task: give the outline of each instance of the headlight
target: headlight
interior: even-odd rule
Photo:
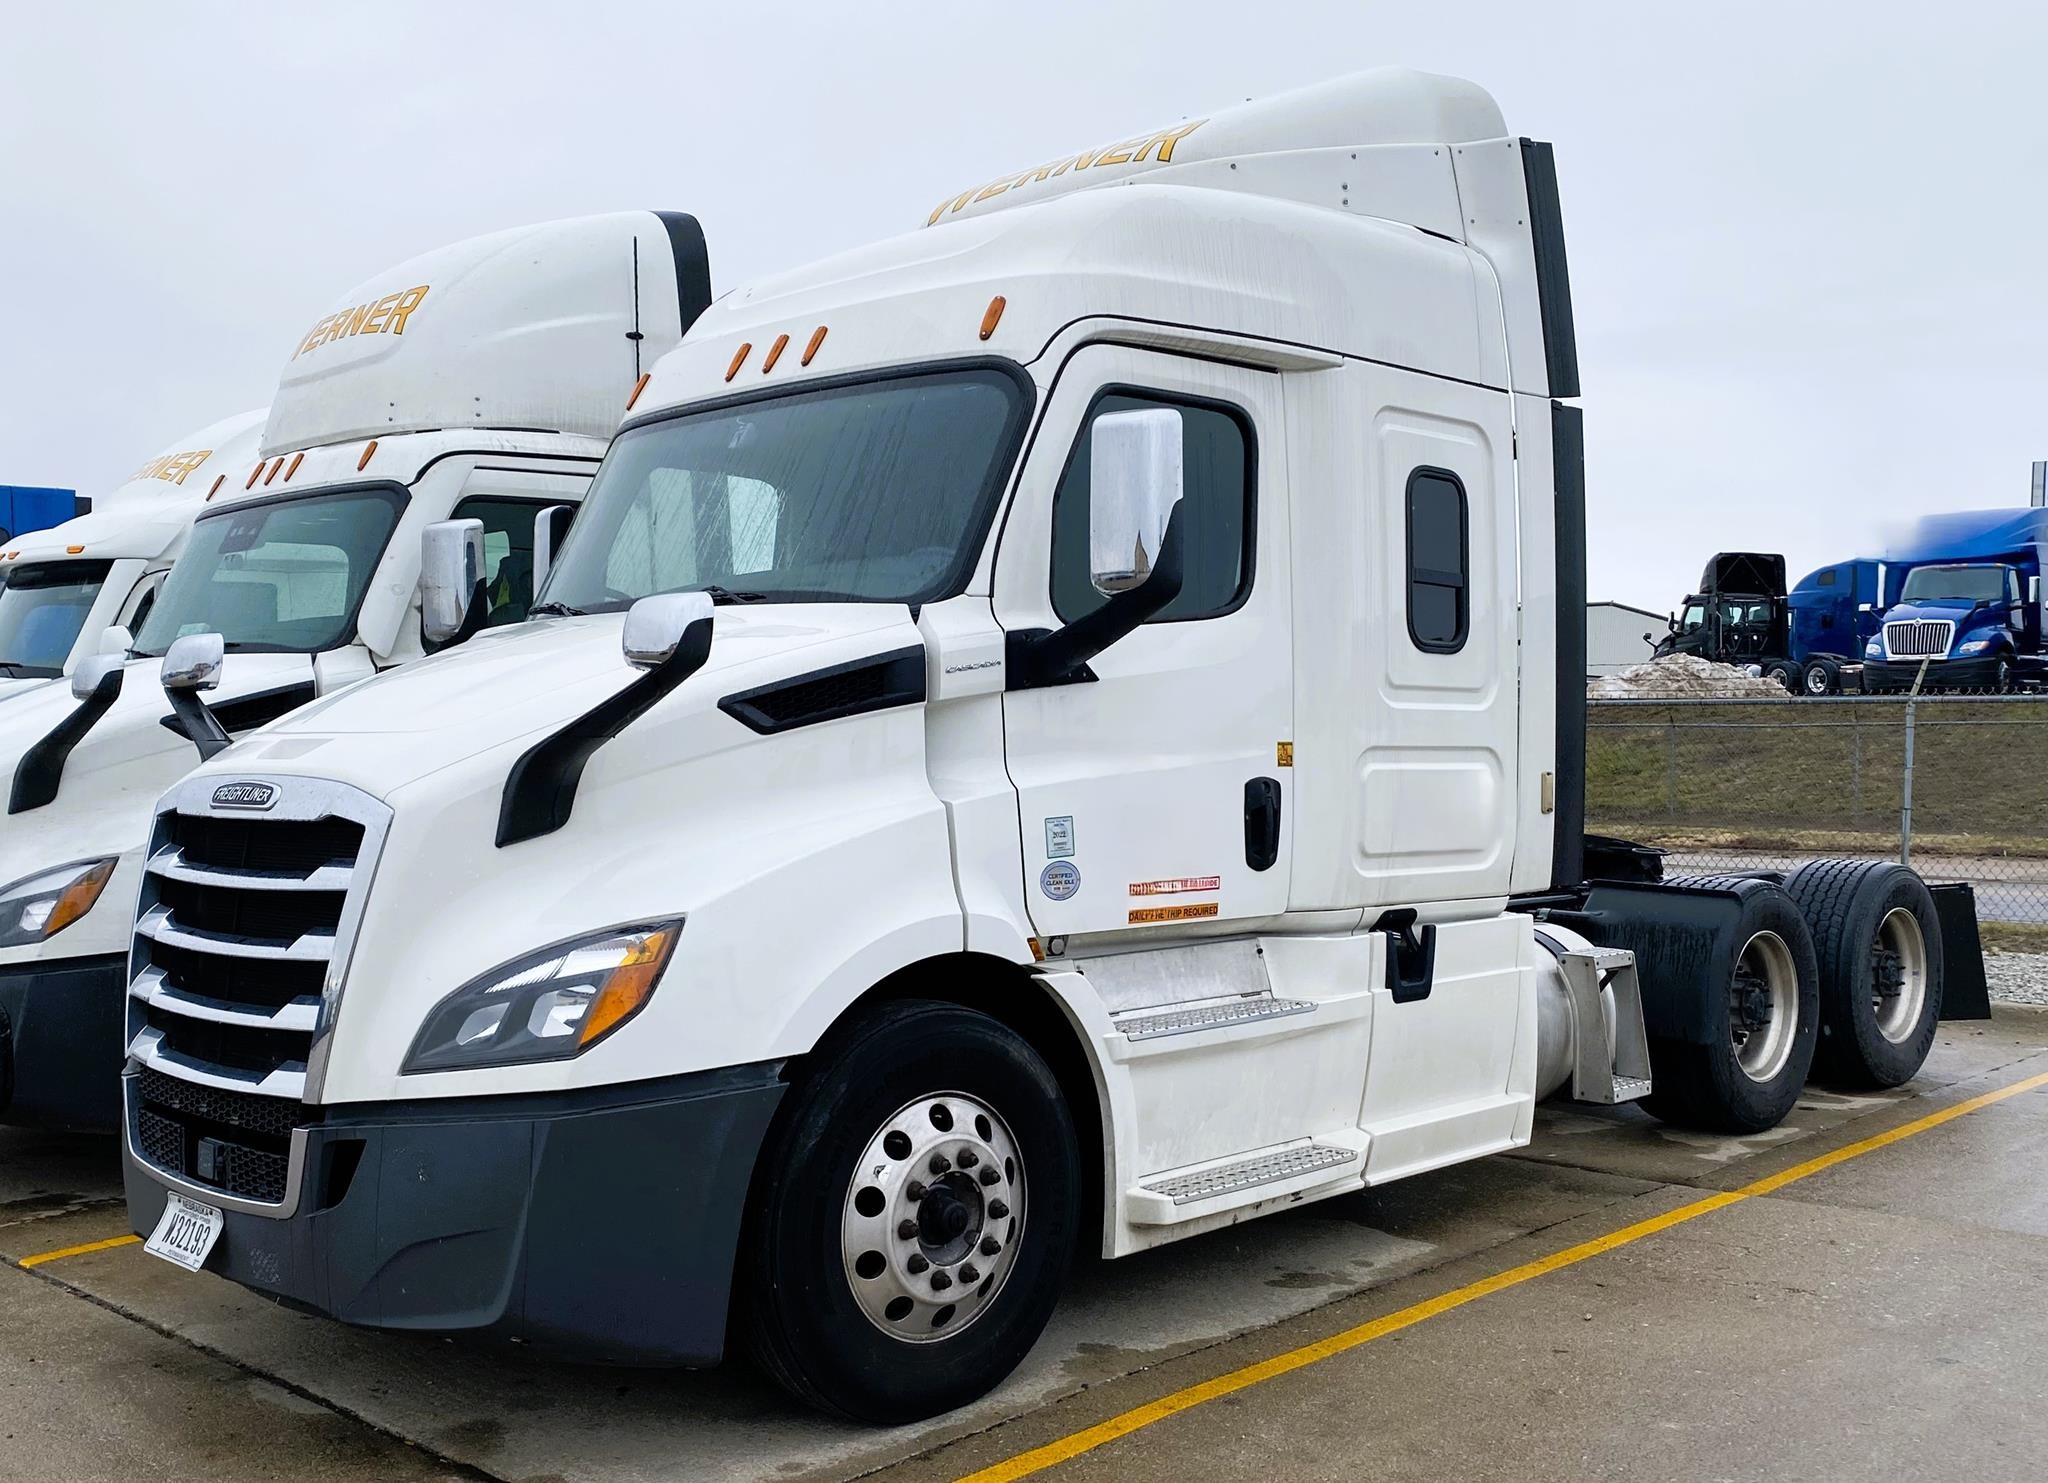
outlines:
[[[1991,646],[1991,640],[1973,640],[1958,645],[1956,650],[1957,654],[1972,654],[1982,652]]]
[[[22,946],[46,940],[84,915],[98,900],[115,869],[117,859],[109,858],[74,863],[42,874],[22,879],[0,890],[0,947]]]
[[[1866,658],[1875,659],[1882,659],[1884,655],[1883,643],[1877,639],[1872,639],[1867,643],[1865,652]]]
[[[649,1000],[683,925],[679,920],[617,928],[556,944],[503,965],[469,982],[440,1002],[427,1017],[402,1067],[404,1073],[483,1067],[570,1058],[587,1049],[634,1015]]]

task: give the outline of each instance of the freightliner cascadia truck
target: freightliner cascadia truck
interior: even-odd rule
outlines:
[[[146,615],[197,514],[226,490],[226,469],[242,467],[255,453],[266,413],[258,409],[203,428],[151,459],[90,511],[52,527],[0,542],[0,701],[71,673],[81,661],[98,652],[112,627],[131,635]]]
[[[294,343],[257,450],[230,474],[222,500],[202,513],[126,655],[94,655],[58,685],[0,703],[0,783],[7,787],[0,827],[0,1119],[72,1127],[116,1126],[125,1006],[137,991],[126,968],[133,905],[156,796],[225,741],[358,681],[527,614],[534,567],[585,490],[633,391],[710,297],[703,237],[692,217],[643,211],[584,218],[492,234],[417,257],[361,285]],[[252,949],[230,991],[200,1002],[176,989],[217,930],[260,939],[301,902],[278,891],[216,919],[182,915],[200,934],[166,933],[158,948],[168,968],[143,991],[161,1015],[181,1014],[215,1040],[251,1025],[237,996],[275,990],[277,977]],[[187,688],[168,695],[158,678],[166,650],[207,633],[206,698]],[[466,564],[459,591],[421,589],[422,550],[439,540]],[[209,874],[156,861],[153,876],[174,892],[198,893]],[[274,1006],[286,1026],[305,1010]]]
[[[1940,936],[1925,886],[1898,867],[1841,866],[1823,879],[1587,883],[1582,865],[1584,512],[1570,298],[1551,149],[1514,136],[1476,85],[1398,70],[1365,74],[1109,142],[948,195],[923,229],[727,294],[662,362],[611,448],[530,621],[324,700],[213,758],[162,798],[137,906],[125,1091],[129,1217],[154,1254],[358,1325],[505,1336],[616,1361],[706,1365],[735,1341],[795,1394],[845,1416],[893,1422],[954,1408],[1002,1380],[1038,1338],[1077,1248],[1115,1257],[1528,1142],[1539,1097],[1632,1101],[1684,1125],[1753,1132],[1787,1113],[1821,1044],[1845,1080],[1904,1080],[1921,1064],[1941,998]]]

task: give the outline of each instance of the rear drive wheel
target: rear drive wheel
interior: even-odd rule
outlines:
[[[1831,696],[1840,692],[1840,677],[1838,669],[1828,661],[1817,659],[1807,662],[1801,673],[1801,683],[1804,694],[1811,697]]]
[[[927,1000],[885,1004],[818,1055],[789,1097],[765,1150],[748,1223],[742,1338],[767,1373],[802,1400],[856,1420],[888,1424],[917,1420],[965,1405],[1001,1382],[1025,1356],[1051,1316],[1075,1241],[1081,1165],[1072,1121],[1052,1071],[1028,1043],[1000,1022],[962,1007]]]
[[[1905,867],[1887,862],[1824,860],[1803,865],[1787,878],[1786,887],[1812,930],[1821,977],[1821,1036],[1815,1063],[1816,1075],[1847,1085],[1878,1088],[1898,1086],[1919,1072],[1937,1034],[1942,997],[1940,924],[1931,894],[1917,875]]]
[[[1789,693],[1798,693],[1800,686],[1798,673],[1790,663],[1785,661],[1775,661],[1763,667],[1763,676],[1776,682]]]
[[[1811,934],[1788,893],[1771,881],[1739,877],[1678,877],[1667,884],[1733,891],[1741,903],[1728,979],[1705,1000],[1707,1033],[1702,1044],[1656,1037],[1651,1041],[1653,1089],[1645,1104],[1667,1123],[1710,1131],[1753,1134],[1777,1125],[1790,1112],[1804,1085],[1813,1056],[1818,1024],[1818,977]]]

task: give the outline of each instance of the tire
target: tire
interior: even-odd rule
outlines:
[[[1652,1090],[1644,1105],[1666,1123],[1704,1131],[1745,1134],[1772,1129],[1792,1110],[1806,1082],[1818,1036],[1819,978],[1811,935],[1802,914],[1784,889],[1769,880],[1732,875],[1670,878],[1666,884],[1733,891],[1740,899],[1734,972],[1728,986],[1709,996],[1710,1040],[1705,1044],[1651,1037]]]
[[[2009,656],[2002,653],[1997,658],[1994,673],[1993,692],[2001,694],[2010,693],[2015,689],[2013,664]]]
[[[1792,665],[1784,661],[1774,661],[1763,668],[1764,677],[1775,681],[1789,693],[1799,694],[1800,684],[1798,673]]]
[[[1821,1033],[1815,1061],[1816,1076],[1850,1087],[1885,1088],[1901,1085],[1919,1072],[1937,1033],[1942,1001],[1942,940],[1936,907],[1926,886],[1909,868],[1885,862],[1822,860],[1801,866],[1787,878],[1786,887],[1813,932],[1821,978]]]
[[[1841,688],[1840,675],[1837,667],[1825,660],[1815,659],[1807,663],[1802,669],[1800,681],[1802,694],[1816,698],[1839,694]]]
[[[746,1225],[738,1338],[762,1369],[800,1400],[855,1421],[893,1425],[923,1419],[970,1403],[1006,1378],[1036,1342],[1053,1310],[1075,1245],[1082,1176],[1074,1125],[1053,1071],[1025,1040],[992,1018],[956,1005],[920,1000],[885,1004],[820,1049],[786,1099],[762,1152]]]

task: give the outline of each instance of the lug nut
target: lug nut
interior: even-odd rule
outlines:
[[[1000,1172],[993,1166],[983,1167],[978,1177],[980,1182],[984,1186],[992,1186],[1000,1181],[1001,1177]]]
[[[979,1281],[981,1275],[976,1267],[968,1263],[962,1266],[959,1273],[961,1282],[967,1285],[971,1285]]]
[[[992,1257],[998,1254],[1001,1250],[1000,1242],[992,1236],[985,1236],[979,1246],[980,1253],[985,1257]]]
[[[952,1277],[942,1269],[932,1274],[931,1285],[934,1291],[946,1291],[952,1286]]]
[[[988,1213],[991,1218],[998,1220],[1006,1219],[1010,1213],[1009,1206],[999,1198],[991,1202],[988,1207]]]
[[[906,1267],[913,1274],[920,1274],[927,1270],[930,1264],[922,1254],[913,1254],[907,1260]]]
[[[900,1239],[907,1240],[914,1239],[918,1235],[919,1229],[918,1223],[912,1219],[906,1218],[899,1222],[897,1233]]]
[[[957,1160],[958,1167],[964,1170],[973,1169],[979,1162],[978,1157],[972,1149],[961,1150]]]
[[[952,1166],[950,1162],[943,1154],[935,1153],[929,1161],[928,1166],[931,1173],[935,1176],[941,1176],[949,1172]]]
[[[927,1186],[918,1180],[911,1180],[907,1185],[905,1191],[907,1198],[913,1203],[922,1201],[927,1193]]]

